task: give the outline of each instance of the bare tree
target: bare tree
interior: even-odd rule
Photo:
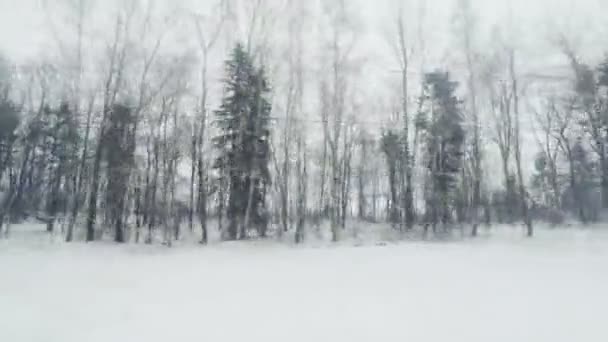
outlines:
[[[578,183],[575,169],[576,139],[572,137],[573,131],[573,125],[575,118],[575,113],[576,99],[571,98],[566,101],[563,108],[559,108],[553,99],[549,105],[557,123],[557,128],[552,132],[553,136],[566,159],[568,164],[570,189],[574,205],[577,209],[578,214],[580,221],[586,224],[589,218],[586,212],[585,201],[583,200],[580,187]]]
[[[468,76],[467,81],[469,109],[471,116],[473,130],[473,134],[471,140],[472,148],[470,161],[472,172],[472,196],[473,224],[472,235],[476,237],[478,229],[480,215],[479,210],[481,199],[482,167],[482,157],[481,144],[480,123],[478,111],[477,94],[477,78],[475,61],[474,40],[474,33],[476,28],[474,15],[470,0],[459,0],[456,14],[456,18],[459,22],[459,29],[462,41],[462,49],[465,57]]]
[[[198,201],[197,210],[201,226],[201,243],[207,243],[208,238],[207,225],[207,198],[208,194],[207,175],[208,171],[204,158],[203,153],[205,146],[208,115],[209,78],[208,73],[210,55],[217,43],[224,26],[226,20],[227,14],[225,10],[225,0],[220,0],[216,5],[216,11],[219,15],[219,19],[211,25],[210,29],[204,30],[203,25],[209,18],[198,16],[194,16],[194,20],[202,59],[201,74],[201,90],[199,114],[196,120],[195,129],[195,133],[192,139],[192,150],[191,155],[192,159],[190,193],[190,204],[189,223],[191,231],[193,226],[194,204],[194,187],[195,169],[197,170],[198,184]],[[206,32],[210,32],[207,36]]]
[[[550,197],[547,202],[553,209],[560,209],[561,205],[560,202],[561,193],[558,181],[558,160],[560,149],[560,145],[558,137],[562,135],[562,131],[569,130],[568,126],[571,120],[569,119],[565,122],[559,119],[556,114],[557,109],[555,96],[552,96],[547,99],[547,102],[543,108],[542,112],[533,109],[535,120],[542,134],[539,138],[536,128],[534,131],[535,137],[541,150],[545,161],[544,166],[546,170],[547,182],[550,188]]]
[[[514,133],[514,121],[512,113],[512,94],[506,82],[499,80],[501,77],[503,62],[499,53],[497,53],[488,59],[482,74],[482,78],[484,86],[487,92],[488,103],[491,115],[493,134],[492,140],[497,145],[501,161],[504,185],[504,193],[507,194],[514,192],[513,186],[511,180],[511,173],[510,168],[513,155]],[[506,203],[507,211],[511,210],[510,204]],[[509,212],[509,217],[513,214]]]
[[[413,196],[413,188],[412,181],[413,171],[410,143],[410,122],[408,89],[409,85],[409,78],[408,74],[412,49],[408,47],[405,23],[403,15],[403,9],[400,9],[397,16],[398,46],[396,54],[399,60],[401,75],[401,112],[403,124],[403,130],[401,139],[402,151],[401,190],[402,218],[405,222],[404,226],[408,229],[412,228],[414,221]]]
[[[341,191],[346,180],[340,178],[342,165],[340,147],[349,145],[340,143],[345,141],[344,130],[347,125],[347,96],[349,92],[348,81],[349,72],[348,68],[353,61],[352,50],[356,42],[356,35],[351,26],[353,21],[349,18],[345,2],[324,2],[326,12],[329,17],[329,29],[331,38],[328,43],[328,47],[330,65],[327,79],[322,81],[322,106],[321,110],[323,119],[325,139],[328,146],[330,166],[330,207],[332,241],[336,242],[339,238],[340,215]]]
[[[341,181],[340,206],[340,222],[342,229],[346,229],[346,221],[350,202],[352,183],[352,161],[354,152],[354,148],[357,141],[357,127],[355,119],[351,119],[350,122],[344,132],[343,146],[341,160],[341,166],[340,177]]]
[[[511,90],[513,110],[514,134],[514,144],[515,164],[517,173],[519,196],[520,194],[521,208],[523,217],[527,230],[527,236],[532,237],[534,233],[533,226],[528,205],[528,197],[524,181],[522,166],[522,149],[521,142],[522,138],[521,129],[520,106],[520,90],[516,69],[516,55],[515,48],[512,46],[507,47],[508,65],[508,72]]]
[[[296,225],[295,242],[298,243],[304,242],[305,234],[306,212],[307,208],[307,191],[308,187],[307,158],[306,143],[303,133],[298,133],[296,139],[297,141],[296,146],[297,150],[296,171],[297,186],[296,205],[297,220]]]
[[[51,66],[44,64],[38,65],[34,65],[30,71],[29,79],[26,92],[27,101],[23,102],[28,104],[25,110],[33,114],[25,124],[25,129],[18,138],[22,146],[20,155],[15,162],[20,162],[18,169],[14,171],[16,175],[9,175],[10,180],[8,192],[0,205],[0,234],[5,222],[4,233],[8,238],[10,230],[10,225],[13,219],[15,206],[21,202],[24,196],[28,179],[31,186],[33,175],[33,170],[35,166],[34,160],[37,146],[40,143],[36,127],[39,122],[46,111],[50,95],[50,90],[49,73],[54,72]],[[38,92],[37,96],[33,93]],[[14,163],[11,159],[10,163]]]
[[[358,198],[357,202],[358,206],[358,218],[365,221],[368,217],[368,210],[367,189],[370,182],[370,158],[372,154],[373,141],[369,134],[365,129],[361,129],[357,142],[359,151],[359,156],[357,172],[358,186]]]
[[[597,156],[600,164],[601,180],[601,188],[602,206],[604,209],[608,208],[608,158],[607,154],[608,150],[608,125],[605,118],[608,105],[598,92],[598,81],[592,69],[587,65],[582,63],[568,40],[562,35],[558,40],[558,44],[564,54],[568,60],[574,74],[574,90],[577,97],[577,111],[581,112],[584,123],[583,128],[592,140],[591,148]]]
[[[113,32],[113,37],[109,44],[108,53],[108,63],[104,82],[102,116],[96,143],[89,198],[87,218],[87,229],[86,240],[91,241],[95,240],[95,226],[97,218],[97,205],[101,174],[101,165],[103,150],[103,138],[105,135],[107,122],[111,109],[115,103],[118,94],[123,85],[124,80],[125,64],[128,49],[127,38],[131,29],[131,23],[133,15],[133,7],[123,12],[119,12],[116,16]]]
[[[285,10],[289,13],[287,17],[289,21],[287,25],[288,37],[288,42],[285,48],[286,64],[285,70],[287,79],[285,83],[284,96],[285,94],[284,105],[283,130],[281,140],[282,153],[281,160],[281,165],[276,167],[276,171],[277,175],[276,180],[278,186],[280,201],[280,212],[281,228],[280,232],[289,230],[290,216],[290,188],[292,169],[292,146],[295,142],[292,138],[295,133],[294,123],[298,115],[302,113],[303,104],[304,80],[304,70],[303,60],[304,48],[303,33],[307,8],[305,3],[300,1],[288,0],[285,4]]]
[[[85,130],[80,161],[73,177],[72,192],[70,200],[71,205],[66,238],[67,243],[73,240],[74,225],[81,205],[84,200],[82,190],[84,184],[86,163],[88,152],[93,110],[95,102],[95,90],[88,96],[83,96],[83,78],[87,68],[84,48],[86,31],[87,17],[93,8],[91,2],[87,0],[77,0],[73,1],[63,1],[60,6],[66,16],[63,21],[68,23],[69,29],[75,33],[75,42],[70,42],[64,38],[71,35],[61,35],[48,2],[42,1],[48,20],[50,30],[57,45],[62,62],[66,64],[66,75],[69,83],[68,90],[71,95],[70,102],[77,117],[82,116],[81,110],[83,106],[87,108],[84,114]],[[73,51],[71,47],[73,43]]]

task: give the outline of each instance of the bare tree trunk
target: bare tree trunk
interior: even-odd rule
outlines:
[[[251,213],[256,179],[249,175],[249,184],[247,204],[245,212],[245,215],[240,228],[240,239],[243,240],[247,239],[247,232],[249,228],[250,218]]]
[[[148,231],[146,239],[146,243],[151,244],[153,239],[152,232],[156,225],[157,217],[158,217],[157,194],[159,175],[159,168],[160,154],[159,141],[158,137],[154,137],[153,147],[154,153],[154,170],[152,182],[151,187],[151,192],[148,207],[149,212],[148,223]]]
[[[341,187],[341,226],[343,230],[346,228],[346,223],[347,213],[350,201],[351,189],[352,167],[351,163],[353,151],[354,141],[354,137],[346,130],[344,137],[344,143],[342,161],[342,170],[341,174],[342,178]]]
[[[400,11],[397,22],[398,26],[399,44],[399,57],[401,65],[401,88],[402,92],[401,97],[403,127],[402,140],[402,161],[403,169],[401,173],[402,213],[401,229],[405,228],[409,230],[413,227],[414,216],[413,209],[413,199],[411,154],[409,140],[409,125],[410,127],[408,90],[409,82],[408,76],[409,60],[409,56],[407,51],[406,34],[403,19],[403,15]]]
[[[94,104],[94,97],[91,97],[87,114],[85,133],[82,152],[78,172],[78,177],[69,223],[66,238],[66,242],[71,242],[73,239],[74,226],[80,209],[81,204],[85,199],[82,193],[82,189],[84,181],[84,174],[88,152],[91,124],[91,120]]]
[[[515,157],[519,190],[522,209],[522,213],[527,230],[527,236],[532,237],[534,233],[532,222],[529,211],[528,205],[528,201],[521,164],[521,154],[522,150],[521,145],[520,117],[519,112],[519,90],[515,68],[515,52],[512,47],[509,52],[509,71],[511,83],[513,100],[513,108],[515,127]]]
[[[199,181],[198,188],[199,193],[198,198],[198,213],[201,224],[201,244],[207,244],[208,240],[207,221],[207,197],[206,174],[204,174],[204,167],[202,158],[199,157],[198,164],[198,177]]]
[[[298,135],[297,142],[297,150],[298,158],[296,164],[297,178],[298,182],[297,187],[297,220],[295,238],[295,244],[303,243],[305,236],[306,209],[308,176],[307,171],[307,159],[306,146],[301,135]]]
[[[202,29],[200,18],[195,17],[195,24],[200,48],[202,55],[201,82],[202,89],[200,103],[200,117],[197,148],[198,186],[198,213],[201,226],[201,243],[205,245],[208,241],[207,220],[207,199],[208,195],[206,166],[203,158],[207,118],[208,75],[208,66],[209,56],[219,38],[227,18],[231,11],[229,1],[220,0],[216,5],[220,12],[218,16],[219,20],[213,28],[206,31]],[[220,203],[218,216],[219,228],[222,232],[223,200],[223,176],[220,182],[219,199]],[[194,165],[192,171],[192,182],[194,182]],[[193,144],[197,143],[193,139]],[[193,203],[191,203],[191,208],[193,207]],[[209,33],[208,37],[205,33]]]
[[[339,189],[340,185],[339,172],[339,166],[337,162],[337,150],[332,153],[332,170],[331,193],[331,199],[332,201],[330,206],[331,218],[331,223],[332,241],[336,243],[339,239],[339,206],[340,200]]]
[[[197,128],[198,124],[194,122],[191,140],[191,163],[189,191],[189,205],[188,222],[191,233],[194,229],[193,224],[195,208],[195,178],[197,174],[196,171],[198,163],[198,130]],[[200,199],[200,192],[199,197]]]
[[[114,28],[114,37],[110,51],[108,74],[105,82],[102,115],[93,166],[91,187],[88,206],[87,221],[87,228],[86,241],[90,242],[95,240],[95,227],[97,216],[97,204],[101,173],[101,163],[103,148],[103,140],[106,133],[106,121],[112,106],[114,105],[117,94],[121,86],[125,59],[126,57],[126,44],[119,45],[122,39],[123,41],[129,29],[129,25],[123,25],[123,19],[120,14],[117,16]]]
[[[366,186],[369,180],[368,181],[367,171],[365,165],[369,164],[368,157],[369,142],[365,136],[360,137],[360,157],[358,171],[358,216],[360,220],[365,220],[367,217],[367,209]]]
[[[327,140],[328,138],[327,133],[324,133],[323,140],[323,150],[321,158],[322,158],[321,163],[321,170],[319,186],[319,213],[323,216],[325,215],[326,207],[325,191],[326,187],[327,169],[328,144]],[[324,119],[324,125],[328,125],[326,119]]]
[[[606,158],[606,154],[604,150],[606,148],[601,144],[600,155],[601,177],[601,188],[602,206],[604,209],[608,209],[608,159]]]
[[[372,216],[374,221],[378,220],[377,209],[377,205],[379,189],[379,178],[377,170],[373,170],[372,181]]]
[[[225,206],[225,198],[226,194],[225,194],[227,186],[226,185],[226,181],[222,178],[219,182],[218,201],[217,205],[218,225],[218,229],[223,235],[224,233],[223,221]]]
[[[142,226],[146,226],[148,223],[150,212],[150,200],[151,180],[152,158],[152,133],[153,129],[146,138],[146,164],[145,177],[144,194],[142,214]]]
[[[100,135],[98,139],[93,167],[92,175],[91,188],[89,198],[87,221],[87,228],[86,241],[90,242],[95,240],[95,226],[97,215],[97,202],[101,173],[101,162],[103,147],[103,135],[105,135],[105,129],[102,127],[100,131]]]
[[[168,114],[163,110],[163,130],[162,137],[163,154],[162,165],[163,173],[162,184],[163,190],[161,195],[162,211],[163,237],[163,243],[171,247],[172,240],[169,219],[170,221],[170,201],[169,196],[171,196],[171,191],[170,187],[172,174],[173,173],[171,155],[168,138],[167,137]]]
[[[472,199],[473,221],[472,235],[476,237],[479,223],[479,213],[481,194],[482,171],[481,166],[482,159],[480,137],[480,126],[477,105],[477,97],[476,76],[474,62],[473,58],[474,54],[472,43],[474,26],[469,0],[461,0],[462,11],[464,29],[463,27],[464,49],[468,73],[467,85],[470,97],[470,106],[473,124],[473,149],[471,162],[473,170],[473,194]]]
[[[141,191],[142,185],[141,178],[138,174],[134,191],[135,203],[134,210],[134,214],[136,222],[136,230],[135,243],[139,243],[140,239],[142,223],[142,216]]]

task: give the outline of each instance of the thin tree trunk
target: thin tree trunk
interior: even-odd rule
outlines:
[[[194,124],[193,134],[191,138],[191,171],[189,189],[189,214],[188,218],[189,228],[191,232],[194,230],[193,224],[195,208],[195,186],[196,168],[198,164],[198,155],[197,151],[198,149],[197,124]]]
[[[152,232],[156,225],[157,215],[158,217],[157,196],[158,183],[159,175],[159,158],[160,160],[159,142],[157,136],[154,139],[154,172],[152,181],[150,198],[148,206],[149,213],[148,224],[148,232],[146,240],[146,243],[151,244],[153,239]]]
[[[600,165],[602,169],[601,172],[601,188],[602,206],[604,209],[608,209],[608,162],[602,147],[600,158]]]
[[[295,239],[295,243],[298,244],[303,242],[305,237],[304,233],[306,217],[306,211],[307,189],[308,178],[306,164],[307,166],[307,157],[305,149],[306,148],[302,141],[302,137],[298,136],[297,144],[298,154],[297,164],[296,166],[298,183],[297,190],[298,193],[297,198],[297,219]]]
[[[198,188],[199,193],[198,198],[198,213],[201,225],[201,244],[207,244],[208,240],[207,221],[207,198],[206,175],[204,175],[204,168],[203,161],[201,157],[199,157],[198,164],[198,177],[199,181]]]
[[[328,150],[328,144],[327,140],[328,138],[327,134],[327,129],[325,129],[324,132],[322,157],[321,166],[319,201],[319,212],[323,218],[325,215],[326,208],[325,199],[326,177],[327,177],[326,173]],[[324,126],[327,126],[327,121],[328,120],[324,119]]]
[[[523,173],[521,165],[521,134],[520,127],[519,104],[519,91],[518,84],[515,72],[515,53],[511,48],[509,63],[509,70],[510,74],[513,100],[513,109],[515,117],[515,155],[519,190],[524,221],[527,229],[527,236],[532,237],[534,233],[532,222],[529,212],[527,201],[527,193],[525,187]]]
[[[136,230],[135,243],[139,243],[140,239],[141,230],[142,224],[142,219],[141,190],[141,178],[139,175],[137,178],[135,192],[134,197],[135,195],[135,208],[134,213],[136,221]]]
[[[412,170],[411,159],[411,154],[409,142],[409,127],[410,123],[409,114],[409,98],[408,89],[409,81],[408,77],[409,59],[406,42],[405,29],[402,14],[398,16],[399,51],[401,62],[401,97],[403,128],[402,144],[403,148],[402,162],[403,168],[401,173],[402,215],[401,227],[405,226],[408,230],[412,228],[414,219],[413,210]]]

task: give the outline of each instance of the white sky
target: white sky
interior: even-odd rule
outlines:
[[[608,25],[608,18],[603,24],[599,9],[608,9],[608,1],[604,0],[472,0],[474,6],[482,18],[484,25],[488,25],[504,16],[508,5],[512,8],[517,24],[524,28],[529,28],[525,35],[531,35],[540,40],[549,27],[559,26],[566,30],[580,32],[584,30],[592,30],[596,33],[606,33]],[[0,50],[17,59],[35,55],[40,49],[41,44],[48,36],[48,26],[45,22],[42,0],[0,0]],[[387,21],[394,12],[392,8],[399,0],[350,0],[349,2],[358,8],[363,18],[363,26],[368,35],[381,35]],[[447,22],[454,5],[454,0],[427,0],[426,5],[434,16],[432,22]],[[171,3],[192,8],[203,7],[210,2],[202,0],[156,0],[160,3]],[[60,0],[50,0],[49,3],[52,8]],[[418,0],[400,0],[405,3],[414,3]],[[109,1],[93,0],[99,5]]]

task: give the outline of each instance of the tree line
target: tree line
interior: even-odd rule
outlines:
[[[362,81],[365,62],[356,48],[360,38],[356,5],[322,0],[320,9],[296,0],[243,2],[219,0],[204,13],[154,8],[153,2],[131,0],[114,8],[100,48],[91,22],[98,9],[92,1],[80,0],[45,8],[50,17],[56,10],[72,18],[67,25],[51,26],[59,57],[19,65],[3,57],[0,65],[0,233],[8,237],[11,224],[31,217],[46,223],[48,232],[60,232],[66,241],[94,241],[110,236],[117,242],[173,243],[186,231],[199,231],[201,244],[209,241],[209,229],[218,229],[223,240],[292,236],[300,244],[308,235],[327,228],[333,241],[339,241],[351,222],[386,223],[399,233],[443,234],[465,228],[475,237],[481,225],[523,223],[528,236],[534,235],[534,221],[557,225],[575,219],[585,224],[600,221],[608,203],[608,59],[595,66],[584,64],[566,37],[558,34],[553,45],[569,70],[532,83],[524,72],[513,19],[508,21],[483,44],[477,15],[469,0],[458,0],[453,10],[452,52],[458,58],[459,68],[436,67],[427,60],[431,43],[426,41],[423,1],[412,7],[397,6],[386,45],[398,75],[384,86],[385,102],[377,105]],[[315,50],[310,52],[311,27],[317,25]]]

